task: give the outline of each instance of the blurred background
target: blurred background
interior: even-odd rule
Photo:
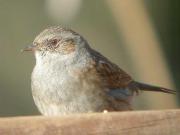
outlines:
[[[169,88],[174,89],[178,91],[180,88],[180,83],[177,82],[180,80],[180,52],[179,38],[180,32],[180,17],[179,19],[180,8],[177,6],[180,5],[180,1],[176,0],[91,0],[33,0],[29,1],[19,0],[14,1],[10,0],[0,0],[0,116],[35,115],[40,115],[35,106],[31,93],[30,79],[32,70],[35,63],[34,55],[30,53],[21,53],[20,50],[33,41],[36,35],[40,33],[44,29],[50,26],[59,25],[65,27],[69,27],[80,33],[88,40],[92,47],[100,52],[133,76],[136,80]],[[144,92],[134,100],[135,109],[139,110],[162,109],[178,108],[178,96],[170,95],[162,93]]]

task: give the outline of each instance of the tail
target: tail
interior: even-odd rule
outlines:
[[[161,92],[172,94],[176,94],[176,91],[174,90],[169,89],[161,87],[154,86],[142,83],[134,81],[133,80],[133,85],[137,87],[136,88],[144,91],[148,91]]]

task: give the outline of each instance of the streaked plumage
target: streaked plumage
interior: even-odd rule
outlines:
[[[175,91],[159,87],[152,86],[134,81],[128,74],[99,53],[91,48],[85,39],[77,33],[69,29],[58,27],[52,27],[45,30],[37,36],[32,45],[24,50],[29,50],[35,52],[36,61],[36,65],[33,71],[32,76],[32,89],[33,97],[38,108],[42,114],[47,115],[62,115],[74,113],[101,112],[105,110],[112,111],[117,111],[132,110],[132,104],[131,106],[132,98],[141,90],[159,91],[169,93],[173,93]]]

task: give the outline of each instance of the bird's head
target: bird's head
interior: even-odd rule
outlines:
[[[58,26],[54,26],[46,29],[39,34],[35,39],[32,45],[27,46],[23,51],[32,51],[38,54],[39,55],[45,56],[48,55],[56,55],[64,57],[68,55],[70,55],[77,52],[78,54],[81,50],[86,49],[90,48],[89,47],[89,46],[85,39],[77,33],[69,29],[63,28]]]

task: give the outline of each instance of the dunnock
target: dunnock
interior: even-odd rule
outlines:
[[[154,91],[169,93],[175,93],[175,91],[168,89],[160,87],[153,86],[146,84],[134,81],[129,75],[105,57],[96,51],[91,48],[87,42],[82,36],[75,32],[69,29],[63,28],[57,26],[46,29],[37,36],[34,41],[33,44],[24,49],[24,51],[33,51],[35,55],[36,59],[36,64],[33,71],[31,80],[32,82],[32,92],[35,103],[42,114],[50,116],[57,115],[62,115],[76,113],[99,112],[103,112],[104,110],[111,111],[118,111],[131,110],[132,108],[131,102],[133,97],[141,90]]]

